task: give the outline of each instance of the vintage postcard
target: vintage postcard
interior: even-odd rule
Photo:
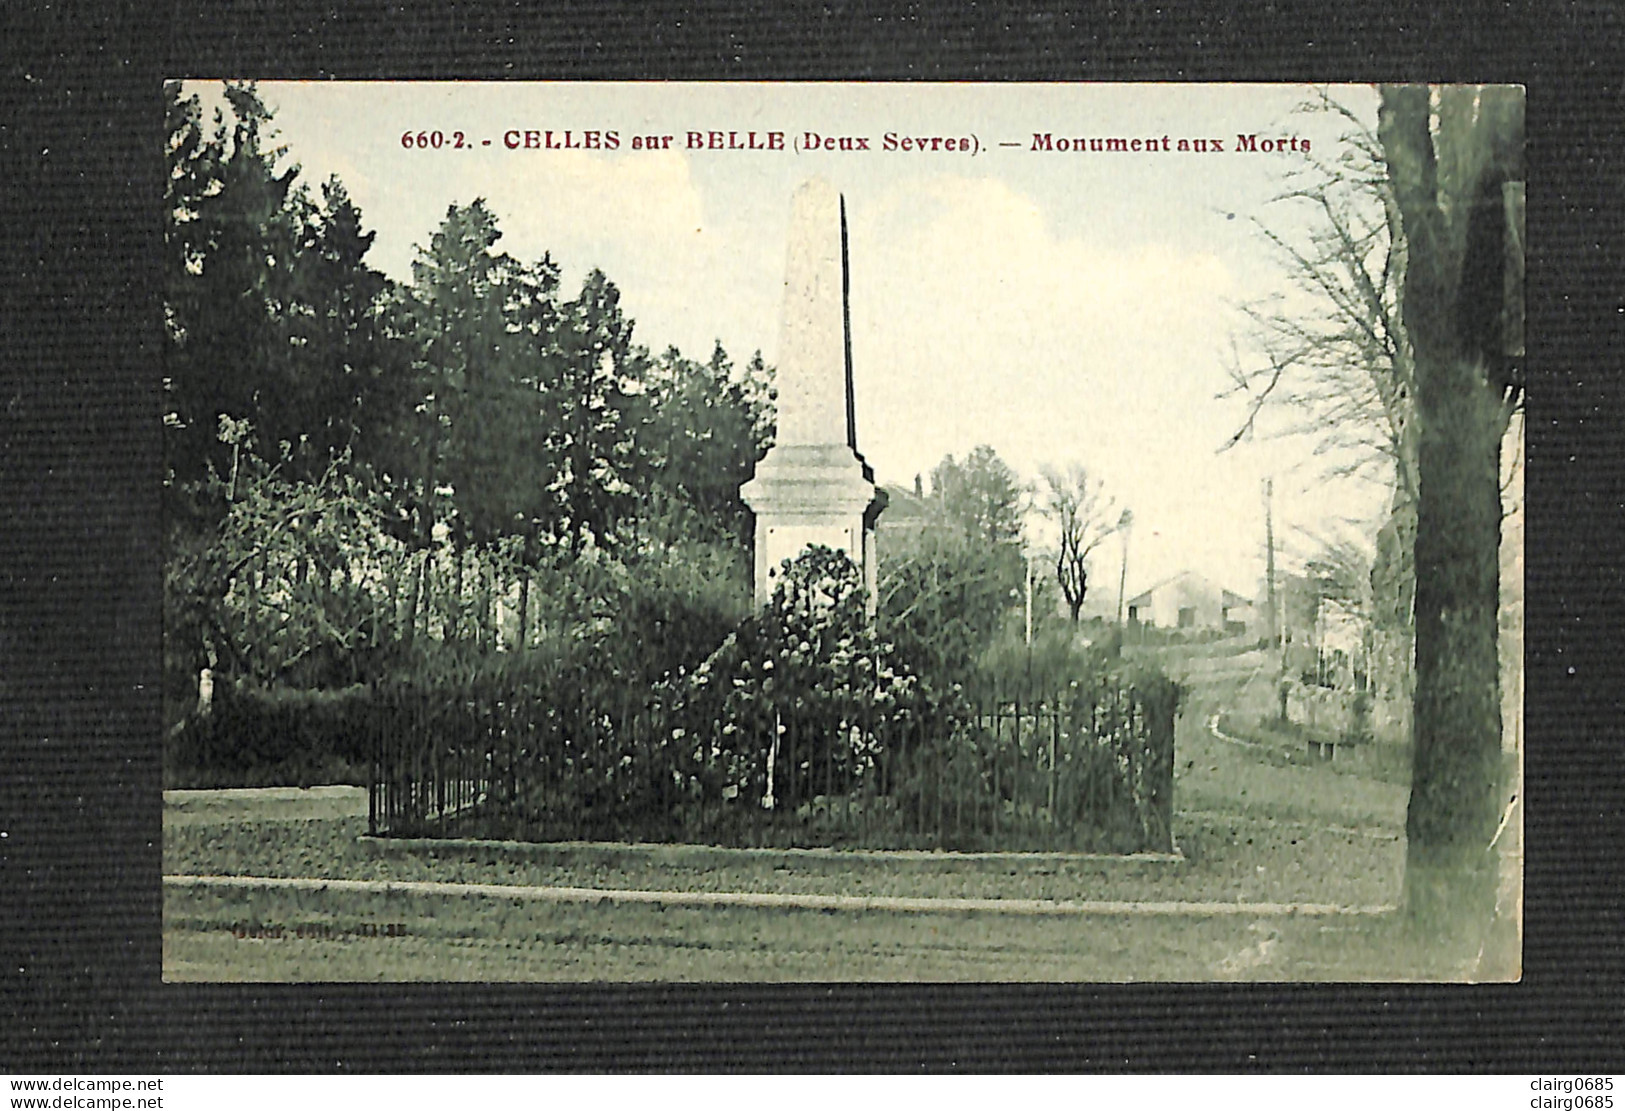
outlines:
[[[1521,936],[1523,90],[1505,86],[182,82],[166,84],[164,977],[169,980],[460,980],[1505,980],[1519,977]]]

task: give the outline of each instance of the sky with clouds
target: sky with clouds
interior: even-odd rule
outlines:
[[[505,251],[528,261],[550,252],[570,289],[594,266],[617,283],[641,344],[705,358],[717,339],[741,362],[759,348],[771,364],[778,344],[789,199],[800,181],[821,174],[841,189],[848,207],[852,337],[859,445],[882,483],[907,486],[944,456],[986,443],[1029,478],[1045,463],[1083,462],[1134,515],[1129,588],[1189,568],[1250,594],[1263,574],[1263,477],[1274,476],[1276,528],[1289,562],[1347,519],[1375,521],[1386,493],[1372,481],[1329,480],[1307,441],[1261,437],[1220,452],[1246,413],[1238,399],[1221,399],[1233,344],[1247,338],[1237,303],[1287,291],[1288,281],[1252,218],[1295,236],[1305,231],[1303,208],[1275,201],[1302,152],[1236,151],[1238,135],[1308,140],[1314,157],[1335,161],[1346,122],[1295,112],[1312,89],[1268,85],[592,84],[308,83],[262,83],[280,141],[311,184],[339,175],[377,237],[368,261],[401,281],[448,208],[483,196],[499,219]],[[1058,138],[1221,139],[1220,153],[1034,151],[1036,134]],[[619,150],[508,149],[505,135],[615,130]],[[785,133],[782,150],[684,150],[688,132]],[[881,150],[886,134],[971,138],[976,153]],[[807,134],[868,138],[869,151],[795,150]],[[1334,95],[1374,125],[1375,90],[1351,86]],[[440,150],[403,148],[402,135],[441,131]],[[631,150],[633,136],[673,135],[672,150]],[[1101,569],[1116,577],[1116,546]]]

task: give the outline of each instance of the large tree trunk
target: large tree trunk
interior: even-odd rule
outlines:
[[[1405,905],[1410,923],[1452,963],[1440,971],[1478,976],[1515,975],[1518,955],[1501,952],[1508,934],[1495,920],[1497,874],[1495,839],[1503,804],[1498,654],[1500,447],[1511,406],[1518,399],[1517,373],[1505,337],[1502,183],[1522,177],[1522,94],[1517,89],[1444,89],[1433,105],[1427,87],[1384,87],[1378,127],[1408,247],[1401,311],[1415,358],[1418,488],[1416,540],[1414,766],[1407,826]]]
[[[401,622],[401,639],[405,649],[411,649],[415,644],[418,633],[419,614],[427,608],[428,570],[429,551],[425,548],[421,559],[413,560],[416,553],[409,550],[402,558],[402,572],[407,592],[405,615]]]
[[[1499,452],[1503,419],[1482,389],[1453,389],[1447,384],[1482,377],[1475,365],[1458,362],[1419,374],[1419,405],[1424,425],[1419,454],[1421,476],[1416,543],[1416,689],[1414,703],[1415,756],[1407,825],[1406,904],[1416,924],[1444,939],[1457,934],[1466,949],[1476,949],[1477,927],[1492,921],[1498,869],[1492,847],[1502,807],[1498,634],[1499,588]]]

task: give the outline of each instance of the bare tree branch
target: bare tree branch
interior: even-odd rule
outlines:
[[[1288,416],[1274,434],[1308,437],[1331,474],[1358,474],[1379,466],[1391,474],[1401,498],[1415,497],[1414,376],[1410,347],[1398,314],[1398,291],[1405,274],[1405,247],[1380,145],[1372,128],[1322,89],[1301,108],[1331,114],[1349,124],[1337,160],[1314,160],[1295,172],[1272,204],[1310,206],[1314,221],[1307,235],[1291,237],[1259,218],[1253,224],[1284,265],[1289,279],[1305,299],[1302,305],[1281,297],[1237,306],[1248,325],[1245,358],[1233,340],[1228,373],[1232,384],[1219,397],[1245,397],[1247,406],[1235,432],[1219,450],[1227,450],[1256,432],[1266,409]]]
[[[1117,530],[1119,517],[1115,510],[1115,502],[1104,494],[1103,482],[1092,479],[1084,465],[1073,463],[1063,468],[1047,466],[1042,469],[1043,488],[1039,496],[1038,511],[1058,526],[1059,538],[1055,559],[1055,572],[1073,622],[1077,622],[1088,589],[1087,562],[1092,551]]]

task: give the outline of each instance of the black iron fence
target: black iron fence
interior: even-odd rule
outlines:
[[[1170,850],[1174,721],[1178,689],[1163,676],[1103,674],[1040,697],[1002,696],[881,712],[862,699],[758,703],[718,719],[691,706],[609,694],[586,672],[521,685],[502,676],[377,688],[371,721],[373,761],[368,827],[378,835],[491,837],[525,840],[686,841],[747,846],[1069,850],[1119,852]]]

